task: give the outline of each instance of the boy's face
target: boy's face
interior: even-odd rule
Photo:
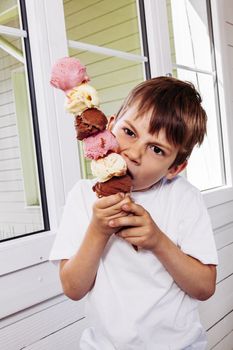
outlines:
[[[111,130],[116,137],[120,147],[120,152],[127,164],[128,168],[133,180],[133,191],[148,189],[162,178],[166,177],[170,179],[177,175],[185,166],[185,164],[169,167],[173,164],[178,152],[178,148],[168,142],[166,138],[164,130],[162,130],[157,134],[153,135],[149,133],[149,123],[150,119],[147,114],[136,118],[136,107],[130,107],[118,120],[110,122],[110,126]]]

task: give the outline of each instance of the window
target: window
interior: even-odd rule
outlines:
[[[147,61],[147,54],[146,39],[142,41],[142,37],[145,33],[143,9],[143,2],[119,0],[114,2],[106,0],[100,2],[95,0],[85,1],[63,0],[67,35],[68,39],[69,55],[77,57],[87,67],[87,71],[91,79],[90,84],[96,88],[99,94],[101,103],[101,110],[108,116],[117,112],[123,100],[131,89],[146,78],[146,74],[149,75],[149,67]],[[82,147],[80,142],[79,148],[83,177],[91,177],[91,173],[88,161],[83,159],[82,152]]]
[[[24,2],[21,0],[21,8],[17,1],[2,1],[0,5],[0,92],[1,96],[0,109],[0,218],[0,241],[7,240],[48,229],[48,217],[46,207],[45,190],[43,184],[43,171],[40,152],[39,134],[37,120],[33,86],[33,79],[30,58],[30,50],[27,35]]]
[[[167,0],[167,7],[169,27],[173,74],[176,78],[193,82],[203,99],[203,106],[207,113],[208,118],[207,135],[201,148],[195,148],[190,158],[186,173],[188,180],[202,190],[220,187],[225,185],[225,178],[221,128],[217,76],[214,47],[212,28],[210,1],[206,0],[199,1],[187,0]]]

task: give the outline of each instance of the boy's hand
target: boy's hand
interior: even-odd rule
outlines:
[[[122,208],[126,213],[131,214],[123,217],[112,219],[108,222],[110,227],[121,227],[121,230],[117,234],[128,242],[140,248],[153,251],[157,244],[162,233],[151,217],[149,213],[141,206],[132,202],[130,202],[123,205]]]
[[[117,231],[118,227],[114,226],[112,229],[109,225],[109,221],[121,217],[128,215],[128,212],[126,212],[121,208],[125,205],[131,202],[131,200],[128,194],[120,193],[117,194],[101,198],[96,201],[93,206],[93,213],[91,223],[92,226],[98,229],[98,232],[108,236],[112,234]]]

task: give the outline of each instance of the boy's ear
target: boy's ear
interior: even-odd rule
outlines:
[[[115,122],[115,117],[116,119],[115,115],[111,115],[109,118],[107,128],[110,132],[111,131]]]
[[[168,171],[166,177],[169,181],[170,180],[173,178],[186,168],[188,162],[187,160],[182,163],[181,164],[172,166]]]

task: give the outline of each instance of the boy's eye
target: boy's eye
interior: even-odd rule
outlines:
[[[164,155],[164,151],[160,148],[156,146],[151,146],[151,148],[153,151],[155,153],[159,155]]]
[[[131,136],[135,136],[134,132],[132,131],[128,128],[125,128],[123,129],[126,135]]]

